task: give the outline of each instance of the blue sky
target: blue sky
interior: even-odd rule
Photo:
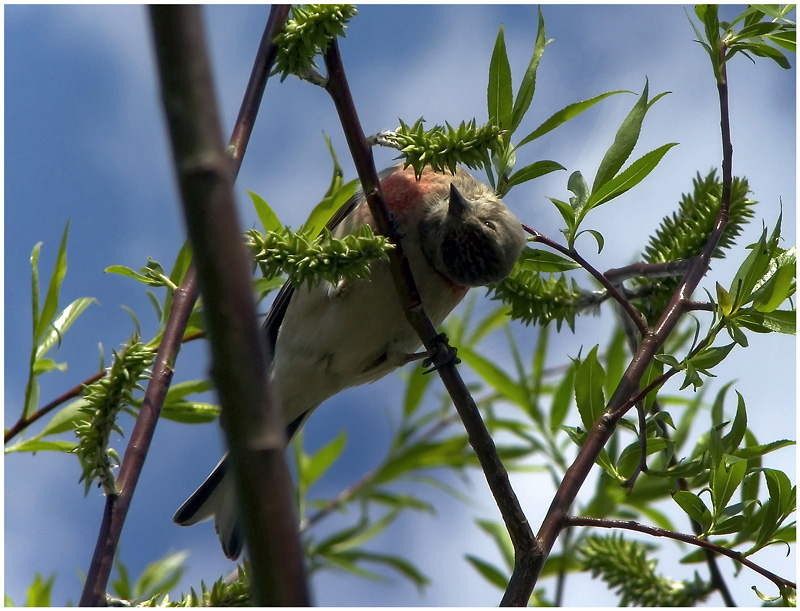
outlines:
[[[139,268],[150,256],[169,267],[184,237],[157,89],[145,9],[135,6],[5,6],[5,426],[16,421],[24,391],[30,342],[30,251],[41,240],[41,277],[49,275],[64,224],[71,219],[67,274],[60,303],[89,295],[98,299],[69,332],[57,356],[69,370],[42,377],[43,404],[96,371],[98,341],[109,355],[133,329],[123,304],[138,312],[147,337],[156,324],[148,300],[137,283],[102,271],[113,263]],[[632,262],[661,218],[671,212],[694,176],[720,164],[718,105],[708,59],[696,43],[682,6],[545,6],[543,11],[551,43],[542,58],[533,105],[518,133],[523,136],[561,107],[615,88],[640,91],[648,77],[652,93],[672,91],[649,112],[634,157],[668,142],[679,142],[645,183],[592,215],[588,225],[606,235],[606,249],[596,256],[591,240],[579,245],[600,270]],[[486,73],[497,30],[502,23],[516,87],[529,60],[536,31],[536,6],[363,6],[340,45],[365,133],[373,133],[424,116],[429,124],[486,118]],[[19,605],[35,573],[57,572],[53,602],[77,601],[81,590],[77,571],[87,570],[104,502],[95,490],[84,499],[77,461],[69,456],[42,454],[5,457],[5,589]],[[338,574],[321,574],[312,585],[320,605],[495,605],[499,595],[465,564],[464,552],[497,559],[496,551],[472,524],[475,516],[497,519],[496,510],[479,474],[467,488],[473,506],[434,493],[438,516],[403,518],[374,544],[416,560],[434,582],[421,596],[405,582],[378,585]],[[287,224],[298,225],[328,186],[331,165],[322,132],[330,135],[350,179],[354,174],[332,103],[324,92],[290,77],[283,83],[271,80],[236,189],[244,225],[256,222],[244,189],[262,194]],[[175,509],[218,460],[222,442],[216,425],[190,427],[160,423],[123,535],[121,554],[133,573],[170,550],[192,549],[183,588],[216,578],[228,569],[210,525],[181,530],[170,522]],[[796,75],[762,59],[756,66],[741,56],[729,68],[735,174],[748,176],[757,206],[755,219],[737,244],[755,241],[763,219],[771,228],[782,204],[787,245],[796,228]],[[334,494],[380,457],[398,408],[390,399],[402,385],[394,378],[342,394],[324,405],[307,426],[307,444],[316,448],[347,426],[350,440],[342,460],[321,485],[321,493]],[[750,408],[751,426],[763,442],[795,432],[795,354],[793,337],[751,337],[751,349],[735,352],[718,372],[717,387],[734,377]],[[206,7],[207,25],[226,139],[232,127],[269,8],[255,5]],[[615,96],[521,151],[518,164],[551,158],[591,179],[618,126],[634,102],[634,96]],[[560,218],[545,196],[566,199],[566,171],[514,188],[506,202],[524,222],[557,239]],[[586,316],[553,343],[554,366],[607,339],[612,318]],[[527,473],[513,479],[532,524],[538,524],[552,495],[545,477]],[[615,604],[601,584],[580,576],[569,581],[567,605]],[[207,370],[206,347],[195,341],[182,350],[176,380],[199,378]],[[740,604],[756,604],[749,586],[769,587],[759,577],[744,574],[734,582]],[[739,261],[718,261],[704,287],[730,283]],[[769,457],[769,465],[794,473],[794,452],[788,449]],[[691,569],[664,558],[658,566],[675,577],[691,577]],[[782,551],[767,550],[763,563],[787,574]],[[487,343],[485,355],[508,359],[501,336]],[[539,330],[517,327],[518,341],[531,348]],[[393,164],[393,150],[375,151],[378,168]]]

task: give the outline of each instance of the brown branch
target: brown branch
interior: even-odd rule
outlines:
[[[603,286],[611,297],[617,301],[622,308],[628,315],[643,336],[649,331],[647,325],[643,317],[630,302],[622,295],[614,284],[573,249],[567,248],[548,238],[539,232],[523,224],[523,229],[535,237],[536,241],[544,244],[553,249],[574,260],[579,264]]]
[[[93,375],[33,413],[26,418],[20,420],[13,426],[6,431],[5,436],[4,443],[8,443],[11,439],[23,430],[43,417],[60,405],[71,399],[80,395],[86,386],[90,385],[105,377],[108,371],[104,370]],[[205,331],[199,331],[189,335],[185,335],[181,341],[185,343],[205,337]]]
[[[22,418],[5,432],[4,441],[4,445],[23,430],[41,418],[60,405],[67,401],[80,395],[84,387],[101,379],[106,375],[106,371],[101,371],[87,379],[36,411],[31,414],[26,418]]]
[[[625,413],[643,396],[676,372],[675,370],[661,376],[642,391],[638,391],[640,383],[649,365],[675,328],[685,312],[692,294],[709,268],[711,259],[729,218],[732,175],[732,151],[728,107],[728,97],[723,44],[720,53],[722,65],[722,77],[718,83],[721,117],[721,130],[723,146],[723,188],[719,212],[713,229],[701,254],[691,259],[678,286],[662,316],[653,329],[645,335],[604,412],[592,428],[572,465],[568,469],[555,495],[537,536],[544,551],[534,562],[534,570],[538,576],[555,542],[564,526],[567,514],[591,469]]]
[[[278,406],[273,403],[268,380],[269,359],[258,325],[252,290],[249,256],[243,243],[232,191],[233,175],[223,145],[201,11],[197,6],[163,6],[150,9],[162,93],[186,222],[205,305],[204,309],[212,357],[212,376],[220,398],[222,424],[227,438],[240,504],[241,516],[253,574],[251,595],[256,605],[303,606],[310,604],[297,525],[291,480],[285,458],[286,439]]]
[[[690,260],[682,259],[680,260],[663,263],[639,263],[633,264],[619,268],[614,268],[606,271],[603,275],[613,282],[620,282],[628,279],[640,277],[647,278],[657,278],[679,276],[685,272]]]
[[[765,577],[780,587],[788,587],[796,590],[796,583],[779,576],[756,564],[750,560],[740,552],[734,551],[695,536],[667,530],[662,528],[644,525],[637,522],[624,520],[586,517],[567,516],[564,520],[566,526],[590,526],[604,528],[616,528],[630,530],[658,537],[663,537],[690,544],[730,558],[747,567]]]
[[[183,282],[173,295],[173,300],[164,334],[155,359],[152,377],[149,384],[121,467],[119,481],[120,495],[108,497],[96,546],[80,602],[80,606],[99,606],[105,604],[105,591],[114,557],[127,513],[171,379],[183,335],[198,294],[196,269],[193,263],[187,271]],[[232,138],[227,154],[239,161],[232,164],[233,177],[237,174],[251,132],[250,128],[239,128],[239,122],[246,122],[251,127],[257,113],[261,94],[246,96],[233,133],[239,137]],[[277,6],[272,8],[259,53],[266,53],[263,40],[270,40],[282,25],[288,13],[288,6]],[[269,66],[259,69],[260,63],[258,57],[247,90],[263,92],[264,86],[257,83],[268,78]],[[183,341],[189,341],[195,337],[186,337]]]
[[[541,551],[509,480],[508,475],[498,455],[493,441],[468,390],[452,360],[452,350],[437,332],[425,311],[400,242],[390,221],[390,216],[379,182],[370,146],[362,130],[348,85],[337,42],[333,40],[324,55],[327,72],[326,89],[333,99],[371,211],[380,232],[388,237],[397,246],[389,252],[390,267],[400,301],[409,323],[420,337],[450,396],[467,432],[468,438],[476,454],[509,533],[515,552],[515,568],[501,605],[527,605],[533,588],[532,558]]]

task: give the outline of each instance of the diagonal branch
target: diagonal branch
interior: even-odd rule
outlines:
[[[507,528],[515,550],[515,568],[501,605],[527,605],[534,585],[531,561],[536,553],[541,554],[531,529],[509,480],[508,476],[478,410],[457,369],[450,360],[451,349],[440,336],[425,311],[397,234],[391,223],[388,209],[381,189],[369,143],[364,135],[347,82],[337,41],[333,39],[324,55],[327,72],[326,89],[333,99],[371,211],[380,232],[387,236],[396,246],[389,254],[391,271],[401,303],[408,321],[418,334],[429,354],[461,418]]]
[[[154,362],[152,379],[149,384],[121,466],[119,479],[120,495],[108,497],[96,546],[80,602],[80,606],[96,606],[105,604],[105,592],[113,561],[127,513],[171,379],[183,335],[198,294],[196,269],[193,263],[189,268],[182,284],[173,294],[173,301],[165,331]],[[272,62],[261,59],[268,54],[274,59],[274,46],[270,42],[287,17],[289,6],[277,5],[271,10],[245,96],[227,152],[234,163],[232,168],[233,176],[237,175],[249,139]]]
[[[644,525],[634,521],[615,519],[569,516],[564,519],[565,526],[588,526],[604,528],[616,528],[634,531],[658,537],[663,537],[690,544],[730,558],[749,568],[770,580],[779,587],[788,587],[796,589],[796,583],[775,574],[748,559],[744,554],[724,547],[696,536],[676,532],[657,527]]]
[[[535,571],[538,576],[554,544],[565,524],[567,514],[592,467],[616,428],[617,423],[644,393],[639,391],[640,383],[648,367],[688,309],[692,294],[703,277],[708,271],[711,259],[728,221],[731,198],[732,170],[732,149],[728,107],[728,95],[725,62],[725,45],[721,42],[720,57],[722,77],[718,82],[723,150],[723,188],[718,215],[713,229],[701,254],[690,259],[686,270],[666,309],[652,331],[646,334],[601,417],[595,422],[575,460],[567,471],[546,515],[538,534],[544,553],[535,560]],[[654,382],[663,383],[663,376]]]

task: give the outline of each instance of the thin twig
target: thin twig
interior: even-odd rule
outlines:
[[[41,418],[60,405],[67,401],[80,395],[84,387],[101,379],[106,375],[106,371],[101,371],[90,377],[41,408],[32,413],[26,418],[22,418],[14,425],[7,430],[4,437],[4,444],[6,444],[23,430]]]
[[[80,606],[100,606],[105,604],[105,591],[113,560],[133,493],[146,456],[171,379],[183,335],[198,294],[196,269],[193,263],[188,269],[183,282],[173,295],[173,300],[163,337],[157,353],[153,368],[153,374],[149,384],[121,466],[118,483],[121,489],[120,496],[108,496],[95,550],[85,584]],[[228,150],[228,154],[241,160],[250,134],[250,129],[238,129],[238,121],[246,121],[252,127],[261,100],[251,96],[242,103],[248,109],[246,113],[240,112],[234,132],[241,134]],[[277,6],[272,8],[263,39],[270,40],[282,25],[288,13],[288,6]],[[250,82],[267,78],[269,67],[264,71],[253,70]],[[263,91],[263,86],[248,85],[248,91]],[[239,162],[231,166],[233,177],[238,174]],[[262,45],[259,52],[265,52]]]
[[[324,57],[327,71],[327,90],[334,102],[371,211],[380,232],[390,238],[397,247],[389,252],[390,267],[400,300],[408,321],[418,334],[442,380],[466,429],[469,441],[477,455],[491,491],[499,508],[515,550],[515,568],[501,605],[527,605],[533,586],[531,562],[535,554],[542,554],[509,480],[507,472],[498,455],[493,441],[469,392],[451,358],[451,349],[438,333],[425,311],[402,249],[402,245],[390,221],[389,213],[380,185],[370,147],[362,130],[348,85],[337,42],[333,40],[329,45]]]
[[[523,229],[535,237],[537,242],[540,242],[574,260],[579,264],[605,287],[609,295],[619,303],[619,304],[628,315],[643,336],[649,331],[647,325],[643,317],[630,302],[622,295],[614,284],[573,249],[567,248],[548,238],[539,232],[523,224]]]
[[[33,413],[25,419],[20,419],[15,425],[8,429],[5,435],[4,443],[8,443],[11,439],[23,430],[43,417],[55,408],[73,398],[80,396],[85,387],[90,385],[105,377],[108,371],[104,370],[93,375]],[[184,344],[191,341],[205,337],[205,331],[200,331],[189,335],[185,335],[182,340]]]
[[[796,583],[777,575],[753,562],[740,552],[734,551],[695,536],[667,530],[662,528],[644,525],[634,521],[600,518],[567,516],[564,521],[566,526],[588,526],[604,528],[614,528],[630,530],[658,537],[663,537],[679,541],[709,550],[717,554],[728,557],[747,567],[765,577],[780,587],[788,587],[796,589]]]
[[[658,278],[680,276],[685,272],[690,260],[686,259],[662,263],[639,263],[633,264],[619,268],[614,268],[606,271],[603,275],[612,282],[619,282],[633,278]]]

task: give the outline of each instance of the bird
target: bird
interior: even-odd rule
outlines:
[[[282,413],[289,441],[321,403],[347,388],[374,382],[413,359],[422,342],[406,319],[386,260],[372,261],[368,280],[323,281],[314,286],[295,287],[288,281],[277,294],[262,328],[273,356],[269,381]],[[437,327],[462,300],[470,288],[497,282],[509,275],[526,242],[523,226],[493,189],[458,166],[455,171],[426,169],[418,177],[413,168],[398,164],[378,174],[386,203],[399,232],[401,243],[426,313]],[[178,525],[189,526],[213,518],[225,556],[234,561],[241,553],[244,543],[233,480],[226,455],[193,494],[180,506],[173,519]],[[341,238],[368,223],[377,233],[377,227],[363,192],[360,188],[336,213],[329,224],[335,237]]]

